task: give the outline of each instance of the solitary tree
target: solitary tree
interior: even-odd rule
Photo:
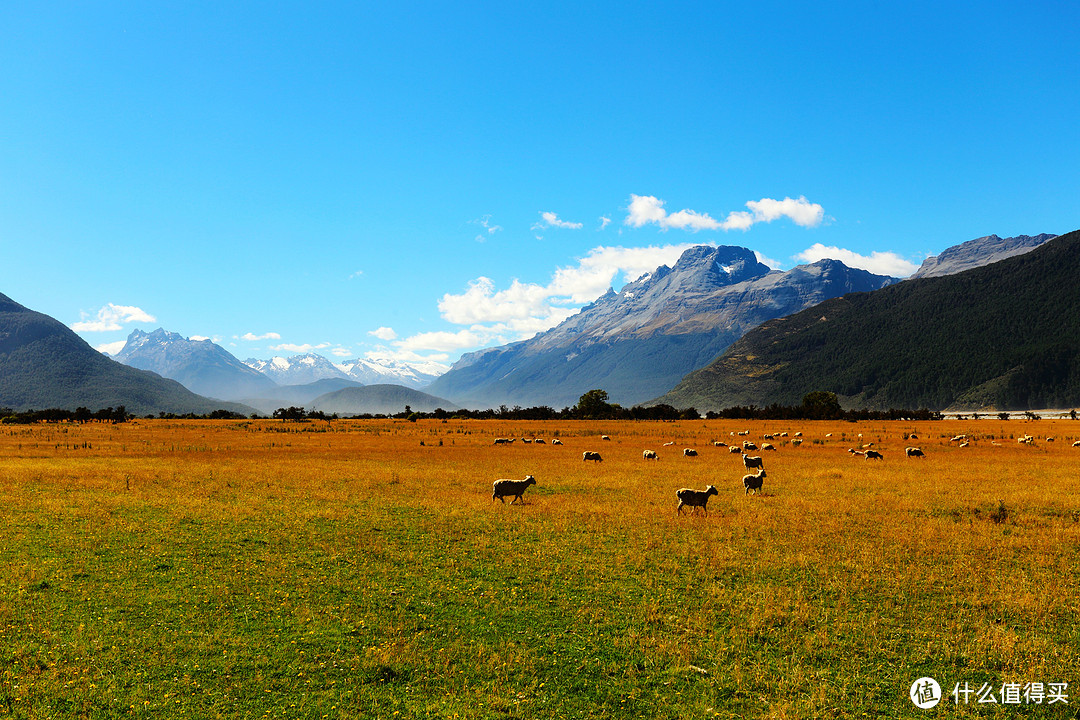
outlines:
[[[802,409],[808,419],[837,419],[843,416],[843,411],[835,393],[824,391],[813,391],[804,396],[802,403]]]
[[[610,417],[613,411],[612,407],[608,402],[608,393],[601,389],[594,389],[587,392],[581,396],[575,410],[575,414],[584,419],[601,419]]]

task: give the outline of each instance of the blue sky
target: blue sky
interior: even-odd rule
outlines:
[[[450,363],[465,351],[519,339],[555,323],[607,289],[675,258],[689,244],[748,246],[780,269],[827,255],[879,272],[904,276],[928,255],[979,236],[1068,232],[1080,226],[1080,56],[1074,43],[1080,8],[1073,2],[868,4],[864,3],[551,3],[524,9],[512,3],[43,3],[5,4],[0,15],[0,293],[73,326],[94,347],[116,347],[132,329],[165,328],[190,337],[211,337],[242,359],[314,350],[335,360],[368,356]]]

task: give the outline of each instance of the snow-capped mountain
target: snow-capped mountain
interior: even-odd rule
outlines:
[[[275,381],[279,385],[303,385],[330,378],[345,379],[352,379],[323,356],[313,353],[287,357],[275,356],[268,360],[261,360],[250,358],[244,361],[245,365],[258,371]]]
[[[559,325],[528,340],[463,355],[453,368],[425,390],[469,408],[505,404],[566,406],[574,404],[583,393],[595,388],[605,389],[613,401],[625,405],[646,401],[673,387],[684,375],[708,363],[747,331],[765,321],[784,316],[848,292],[876,290],[898,280],[851,268],[836,260],[824,260],[783,272],[770,270],[747,248],[698,246],[686,250],[673,267],[662,266],[617,291],[612,290]]]
[[[136,329],[130,334],[124,347],[113,358],[123,364],[157,373],[163,377],[176,380],[196,394],[228,400],[263,394],[275,387],[274,381],[243,364],[226,350],[209,340],[191,340],[179,334],[159,328],[149,333]]]
[[[278,385],[305,385],[322,379],[345,379],[364,384],[396,384],[416,389],[425,387],[437,377],[448,370],[448,366],[437,363],[410,364],[392,360],[375,360],[355,359],[336,364],[316,353],[287,357],[276,356],[268,360],[247,359],[244,364],[272,378]]]

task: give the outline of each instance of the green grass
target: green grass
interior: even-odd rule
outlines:
[[[873,465],[801,451],[759,499],[726,490],[710,502],[710,516],[675,517],[672,484],[693,484],[704,469],[737,462],[718,453],[699,462],[670,457],[643,467],[638,439],[604,447],[604,464],[582,464],[576,447],[561,458],[545,449],[463,447],[419,448],[427,432],[372,439],[369,432],[292,435],[286,448],[213,435],[162,450],[168,462],[137,443],[89,457],[44,447],[37,458],[7,457],[0,563],[0,717],[418,718],[1073,717],[1080,694],[1067,706],[953,706],[950,699],[933,711],[916,711],[906,696],[913,679],[932,675],[950,690],[953,682],[1066,681],[1080,693],[1075,504],[1027,506],[1007,493],[1012,478],[991,489],[1016,510],[1001,523],[989,518],[999,503],[944,494],[932,479],[912,474],[909,488],[893,482],[915,466],[894,460],[887,488]],[[490,477],[517,476],[520,463],[542,468],[522,507],[490,502]],[[792,455],[769,459],[779,468]]]

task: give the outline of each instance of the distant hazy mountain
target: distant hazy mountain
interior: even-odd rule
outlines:
[[[411,364],[392,360],[375,361],[360,359],[349,360],[342,363],[334,363],[316,352],[288,357],[274,357],[269,360],[247,359],[245,364],[271,378],[279,385],[305,385],[323,379],[351,380],[361,384],[397,384],[418,389],[426,386],[437,377],[448,370],[448,366],[433,362]]]
[[[605,389],[613,402],[628,405],[646,401],[674,386],[685,374],[710,362],[742,335],[765,320],[780,317],[848,292],[872,290],[891,284],[897,279],[850,268],[836,260],[824,260],[784,272],[774,271],[758,261],[754,253],[746,248],[697,246],[685,251],[673,268],[664,266],[624,286],[618,294],[612,290],[556,327],[525,341],[466,354],[445,374],[428,386],[427,391],[471,408],[501,405],[551,405],[556,409],[576,403],[583,393],[595,388]]]
[[[244,364],[260,372],[273,380],[279,385],[303,385],[330,378],[349,380],[348,376],[323,356],[313,353],[287,357],[276,356],[268,360],[260,360],[252,358],[245,360]]]
[[[310,408],[313,400],[323,395],[348,387],[361,387],[360,383],[341,378],[326,378],[308,384],[298,385],[276,386],[271,392],[259,397],[243,398],[242,402],[256,408],[261,412],[268,415],[272,414],[276,409],[296,406]]]
[[[381,384],[346,388],[317,397],[312,403],[312,409],[322,411],[329,414],[348,415],[371,414],[394,414],[404,412],[406,406],[417,412],[430,412],[439,408],[449,411],[459,409],[454,404],[444,399],[427,394],[417,390],[397,385]]]
[[[151,333],[135,330],[129,336],[123,349],[113,358],[127,365],[155,372],[161,376],[175,380],[194,392],[205,396],[233,400],[251,396],[261,396],[270,393],[276,385],[270,378],[242,363],[227,351],[209,340],[191,340],[159,328]]]
[[[253,408],[234,403],[215,401],[195,394],[175,381],[116,362],[91,347],[68,327],[51,317],[26,308],[0,294],[0,406],[18,410],[59,408],[73,410],[81,406],[95,411],[103,408],[124,406],[127,411],[139,415],[166,413],[184,414],[188,413],[205,414],[221,409],[250,414]]]
[[[806,393],[819,390],[837,393],[845,407],[882,409],[899,408],[1019,410],[1080,407],[1080,281],[1080,235],[1080,230],[1045,242],[1032,251],[950,276],[913,279],[873,292],[853,294],[831,300],[794,315],[761,324],[706,367],[687,375],[672,391],[654,400],[683,408],[692,406],[704,411],[740,405],[799,404]]]
[[[938,255],[927,258],[911,278],[935,277],[952,274],[992,263],[1030,251],[1056,236],[1052,234],[1041,234],[1036,236],[1022,235],[1003,239],[995,235],[978,238],[949,248]]]
[[[334,364],[338,369],[354,380],[363,384],[395,384],[417,389],[424,388],[441,375],[449,370],[449,366],[437,362],[412,363],[390,360],[382,360],[378,361],[359,359]]]

